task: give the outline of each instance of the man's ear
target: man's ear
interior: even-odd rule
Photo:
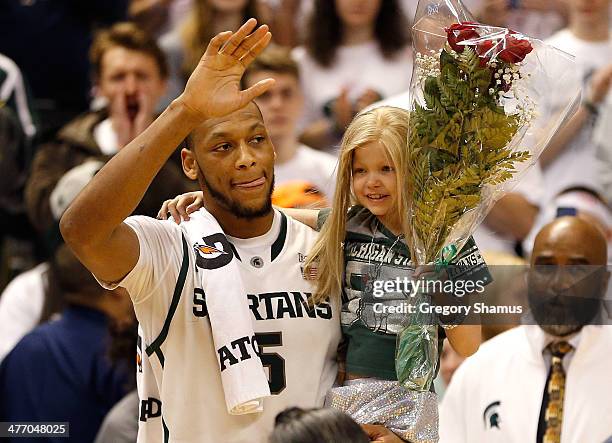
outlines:
[[[181,152],[181,156],[182,164],[183,171],[188,178],[192,180],[197,180],[197,174],[198,168],[197,161],[194,154],[190,149],[182,148]]]

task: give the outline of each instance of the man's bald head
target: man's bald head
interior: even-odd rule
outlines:
[[[592,224],[577,217],[561,217],[543,227],[536,237],[532,254],[532,265],[538,261],[538,257],[547,256],[555,256],[563,262],[558,264],[570,264],[581,259],[582,264],[601,265],[607,265],[607,241],[598,228]]]
[[[528,283],[528,297],[533,316],[542,329],[550,334],[561,337],[567,336],[578,331],[585,325],[590,324],[599,312],[601,300],[606,291],[609,275],[605,268],[607,261],[607,246],[605,238],[596,226],[577,217],[562,217],[546,225],[537,235],[532,254]]]

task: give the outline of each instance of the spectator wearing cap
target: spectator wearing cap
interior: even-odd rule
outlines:
[[[53,219],[48,232],[47,241],[51,256],[49,260],[17,276],[0,295],[0,362],[22,337],[38,325],[46,322],[63,308],[64,302],[58,282],[58,268],[53,265],[54,250],[63,246],[58,224],[62,214],[71,202],[103,165],[102,160],[88,159],[65,173],[60,179],[51,193],[47,205]],[[174,186],[173,175],[167,175],[157,181],[156,185],[149,188],[133,214],[138,215],[151,214],[151,208],[156,208],[166,195],[166,189]]]
[[[110,351],[120,349],[117,344],[133,341],[129,348],[135,349],[134,313],[125,290],[108,291],[101,288],[90,273],[78,260],[66,245],[62,243],[55,248],[51,257],[42,270],[35,268],[27,279],[17,278],[10,292],[0,297],[0,334],[3,351],[9,351],[0,365],[0,421],[68,422],[70,437],[67,441],[82,442],[93,440],[106,414],[134,385],[134,368],[125,358],[112,360]],[[103,165],[100,161],[90,160],[70,170],[61,178],[50,197],[53,216],[58,220],[72,201]]]
[[[39,325],[49,320],[64,307],[64,302],[61,292],[58,273],[62,270],[56,266],[52,255],[50,261],[42,263],[18,276],[9,284],[0,297],[0,363],[13,348],[23,336]],[[64,211],[72,200],[103,165],[102,161],[90,160],[68,171],[60,180],[51,194],[50,201],[50,206],[54,219],[58,223]],[[53,251],[62,243],[61,237],[58,230],[50,241]]]

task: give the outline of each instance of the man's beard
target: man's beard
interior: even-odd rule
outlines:
[[[203,183],[199,183],[201,187],[207,189],[214,200],[219,204],[230,211],[234,215],[239,218],[243,218],[249,220],[261,217],[269,214],[272,209],[272,201],[271,197],[274,189],[274,177],[272,177],[272,182],[265,203],[259,208],[248,208],[240,204],[239,202],[232,200],[216,189],[208,181],[198,163],[199,177]]]
[[[537,324],[546,332],[554,336],[563,337],[579,331],[582,327],[591,323],[597,315],[601,307],[601,298],[599,294],[594,294],[590,298],[570,294],[565,291],[555,295],[549,294],[544,294],[539,291],[529,288],[528,293],[529,304],[534,318]]]

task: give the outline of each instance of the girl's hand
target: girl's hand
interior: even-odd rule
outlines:
[[[190,220],[189,215],[203,207],[204,200],[202,191],[196,191],[187,193],[178,196],[173,199],[167,200],[163,203],[161,208],[156,217],[161,220],[166,220],[169,213],[175,222],[180,225],[181,219],[185,221]]]
[[[438,286],[443,286],[444,282],[449,279],[447,272],[444,268],[436,270],[436,265],[429,264],[427,265],[421,265],[416,267],[413,276],[413,280],[432,281],[440,281],[442,285],[434,285],[434,288],[438,289]],[[442,292],[428,292],[436,304],[442,304],[449,303],[447,299],[449,295]]]
[[[472,312],[466,316],[454,314],[450,314],[450,318],[445,318],[440,314],[439,319],[445,324],[454,324],[459,320],[457,327],[445,331],[452,348],[462,357],[468,357],[473,354],[478,350],[481,340],[481,331],[480,320],[477,315]],[[470,301],[469,294],[465,294],[461,297],[443,292],[430,293],[434,304],[438,306],[454,306],[463,305],[470,306]],[[444,283],[448,278],[448,274],[446,269],[440,269],[437,273],[434,265],[424,265],[416,268],[414,275],[414,279],[420,279],[431,280],[436,279]]]

